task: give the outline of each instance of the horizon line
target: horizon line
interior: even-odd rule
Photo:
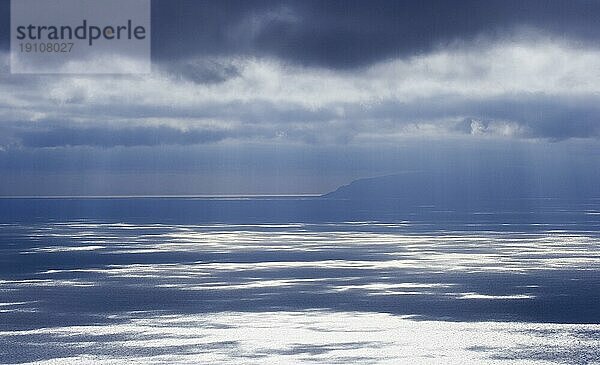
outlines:
[[[301,193],[299,194],[199,194],[151,195],[13,195],[0,195],[0,199],[112,199],[135,198],[199,198],[220,198],[224,199],[241,198],[258,198],[281,197],[320,197],[325,194],[311,193]]]

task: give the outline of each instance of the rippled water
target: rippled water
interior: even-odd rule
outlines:
[[[0,363],[127,363],[133,360],[143,363],[362,363],[393,364],[404,363],[600,363],[600,239],[597,210],[591,206],[563,209],[552,206],[532,212],[455,212],[429,209],[415,215],[413,210],[383,210],[368,214],[360,210],[315,217],[310,211],[332,211],[323,201],[289,200],[273,202],[239,201],[153,202],[164,209],[153,215],[132,201],[2,201],[0,236]],[[186,213],[182,216],[170,213],[179,204]],[[221,218],[233,211],[230,221]],[[365,215],[379,218],[365,221]]]

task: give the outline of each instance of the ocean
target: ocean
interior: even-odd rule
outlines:
[[[600,364],[600,200],[574,201],[541,198],[477,207],[406,206],[401,200],[356,201],[305,196],[276,196],[268,197],[210,197],[0,198],[0,364],[176,364],[516,364]]]

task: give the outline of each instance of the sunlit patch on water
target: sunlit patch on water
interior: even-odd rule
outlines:
[[[80,364],[97,363],[199,363],[290,364],[311,362],[321,364],[356,363],[393,364],[408,362],[417,364],[598,363],[600,348],[600,241],[595,231],[574,231],[542,226],[534,231],[438,230],[433,233],[413,228],[410,222],[351,222],[312,224],[139,224],[78,221],[4,225],[0,237],[3,265],[0,269],[0,363]]]
[[[45,364],[85,364],[92,361],[101,364],[165,364],[174,363],[197,364],[221,363],[268,364],[292,364],[307,363],[330,364],[348,363],[395,364],[406,362],[418,364],[542,364],[554,362],[589,363],[600,360],[599,325],[532,324],[528,323],[417,321],[408,317],[376,313],[314,311],[264,313],[228,312],[187,315],[164,315],[153,313],[129,313],[125,322],[112,325],[94,325],[48,328],[0,333],[4,360],[10,360],[10,355],[23,359],[17,352],[27,352],[28,363]]]

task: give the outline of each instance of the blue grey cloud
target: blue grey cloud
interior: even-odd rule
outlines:
[[[157,31],[152,43],[158,59],[171,59],[193,55],[228,55],[235,54],[270,55],[298,63],[338,68],[355,67],[388,58],[418,54],[455,41],[470,41],[479,36],[503,37],[519,28],[529,28],[540,32],[569,37],[575,40],[595,43],[600,31],[596,24],[600,11],[600,4],[593,1],[571,1],[567,3],[560,1],[450,1],[437,0],[423,1],[321,1],[317,0],[272,2],[231,0],[215,2],[177,1],[153,1],[153,27]]]
[[[117,129],[109,128],[77,128],[59,127],[44,131],[40,129],[17,133],[23,147],[32,147],[85,146],[112,147],[119,146],[152,146],[168,144],[197,144],[221,141],[227,137],[227,132],[215,130],[197,130],[183,131],[161,126],[155,127],[121,128]]]
[[[282,181],[300,191],[324,191],[356,178],[419,168],[435,170],[469,161],[462,171],[481,164],[523,163],[527,168],[553,171],[553,163],[565,155],[560,168],[583,170],[597,168],[600,133],[600,49],[596,44],[600,29],[596,25],[600,12],[600,3],[589,1],[406,1],[217,1],[155,0],[153,4],[153,72],[149,75],[95,76],[51,75],[10,75],[8,65],[8,22],[0,22],[0,147],[1,193],[41,191],[35,182],[42,177],[53,186],[45,192],[81,193],[81,180],[100,181],[91,176],[108,175],[128,194],[134,186],[148,184],[146,192],[159,192],[168,185],[171,193],[193,193],[196,182],[202,180],[202,191],[214,192],[228,183],[227,192],[285,192]],[[8,19],[9,1],[0,0],[0,18]],[[142,169],[150,178],[122,177],[132,171]],[[525,163],[531,145],[537,157]],[[490,143],[496,146],[493,153],[481,153]],[[110,184],[93,191],[108,193]],[[474,146],[468,152],[458,151],[463,145]],[[517,154],[511,152],[515,144],[522,147]]]
[[[207,126],[157,124],[149,125],[139,122],[133,124],[125,122],[101,123],[90,122],[81,124],[67,118],[29,123],[2,123],[0,143],[6,147],[15,146],[34,148],[80,146],[112,147],[211,144],[226,141],[273,143],[296,143],[344,145],[377,141],[386,143],[393,142],[397,135],[423,135],[470,138],[492,137],[557,141],[574,138],[600,139],[600,104],[598,98],[590,96],[565,98],[540,95],[516,95],[497,98],[460,98],[456,97],[419,99],[409,102],[396,102],[390,101],[367,107],[354,104],[332,104],[313,110],[297,105],[282,106],[267,102],[243,104],[238,103],[206,106],[197,111],[174,112],[170,117],[185,121],[186,117],[205,117],[240,121],[231,125],[217,123]],[[142,108],[135,111],[117,108],[104,118],[118,120],[125,115],[130,117],[147,114],[168,117],[168,110]],[[343,109],[343,115],[336,114]]]
[[[525,2],[516,0],[460,1],[431,0],[427,1],[290,0],[277,2],[261,0],[224,0],[220,1],[154,0],[152,4],[152,45],[155,61],[165,62],[199,56],[228,56],[235,55],[272,56],[301,64],[340,68],[355,67],[399,56],[403,57],[430,51],[435,48],[457,41],[470,41],[481,36],[500,38],[513,34],[516,29],[527,28],[537,32],[568,38],[574,41],[595,44],[600,32],[597,23],[600,12],[600,5],[597,1],[575,0],[567,2],[555,0],[548,1],[534,0]],[[0,45],[8,48],[9,0],[0,1]]]

